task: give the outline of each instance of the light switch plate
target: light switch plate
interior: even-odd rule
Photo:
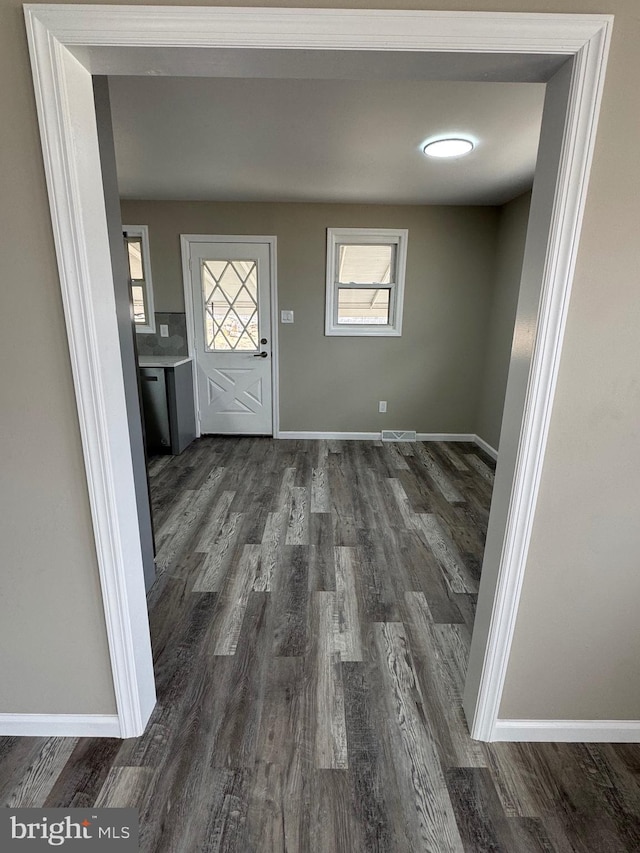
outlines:
[[[294,323],[294,312],[291,310],[281,310],[281,323]]]
[[[167,324],[160,324],[159,326],[160,332],[160,336],[163,337],[169,337],[169,333],[168,326]]]

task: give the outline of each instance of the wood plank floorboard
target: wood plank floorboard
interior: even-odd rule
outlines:
[[[125,742],[116,739],[106,738],[102,739],[82,738],[77,741],[73,752],[56,780],[43,804],[43,807],[81,807],[95,805],[97,797],[108,774]]]
[[[397,584],[402,582],[400,575],[404,575],[403,564],[392,546],[396,540],[386,541],[378,530],[361,530],[357,550],[357,585],[362,601],[362,610],[368,623],[391,621],[398,621],[400,617],[398,610]],[[388,570],[393,566],[393,571]]]
[[[42,807],[52,787],[73,751],[76,743],[75,739],[48,738],[25,744],[26,749],[24,755],[25,760],[21,770],[19,783],[15,786],[9,779],[9,785],[0,802],[0,806],[15,808]]]
[[[385,714],[377,712],[380,692],[375,690],[376,684],[371,677],[372,667],[359,663],[347,663],[342,666],[345,695],[345,710],[349,756],[349,779],[351,808],[361,827],[365,850],[383,853],[398,849],[397,832],[405,833],[403,823],[394,821],[393,813],[399,811],[396,781],[390,777],[383,744],[380,737],[379,722]]]
[[[334,536],[333,520],[330,512],[311,512],[309,529],[310,533],[309,562],[309,591],[330,591],[335,589]]]
[[[308,686],[306,693],[306,729],[313,755],[315,769],[334,769],[347,770],[348,764],[343,683],[340,662],[340,652],[336,650],[337,592],[318,592],[311,595],[311,648],[306,665],[305,680]]]
[[[301,545],[285,545],[278,559],[276,579],[273,587],[274,625],[274,637],[273,654],[277,657],[299,657],[306,655],[308,640],[308,616],[309,596],[308,592],[309,548]]]
[[[158,702],[145,733],[137,739],[0,738],[0,806],[129,806],[139,809],[143,853],[553,853],[637,853],[640,849],[640,746],[617,744],[482,744],[470,740],[461,704],[496,463],[471,443],[291,440],[256,437],[205,437],[193,443],[182,455],[152,458],[149,469],[159,576],[148,596]]]

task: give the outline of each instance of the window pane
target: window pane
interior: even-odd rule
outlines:
[[[142,324],[146,324],[146,314],[144,300],[144,287],[139,285],[133,285],[131,289],[132,295],[134,318],[135,323]]]
[[[389,324],[390,290],[386,288],[377,289],[355,288],[348,288],[340,287],[338,291],[338,324],[369,324],[384,325]]]
[[[142,256],[142,242],[140,238],[128,238],[127,242],[129,269],[129,275],[132,280],[140,280],[144,279]]]
[[[202,278],[205,316],[206,347],[208,351],[232,351],[237,350],[258,351],[258,343],[257,266],[254,260],[231,260],[227,261],[204,261]]]
[[[386,284],[395,280],[395,245],[369,245],[343,244],[339,246],[337,278],[339,283]]]

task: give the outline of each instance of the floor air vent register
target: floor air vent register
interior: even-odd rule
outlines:
[[[416,431],[409,431],[401,430],[397,431],[393,430],[382,430],[381,436],[383,441],[400,441],[415,442],[417,439]]]

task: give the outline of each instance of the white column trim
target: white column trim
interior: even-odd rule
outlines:
[[[511,649],[542,472],[580,234],[604,81],[604,75],[611,35],[611,19],[605,18],[600,29],[575,52],[566,121],[543,277],[536,336],[513,483],[482,671],[470,729],[473,738],[492,741],[497,722]]]
[[[63,301],[95,539],[120,735],[127,738],[142,733],[155,704],[155,692],[141,549],[121,361],[91,76],[38,19],[27,12],[28,36]]]
[[[283,8],[254,7],[116,6],[81,4],[25,4],[26,15],[34,15],[59,42],[69,47],[111,47],[115,46],[280,48],[361,49],[475,52],[574,54],[580,51],[614,16],[597,14],[556,14],[509,12],[446,12],[427,10]]]

